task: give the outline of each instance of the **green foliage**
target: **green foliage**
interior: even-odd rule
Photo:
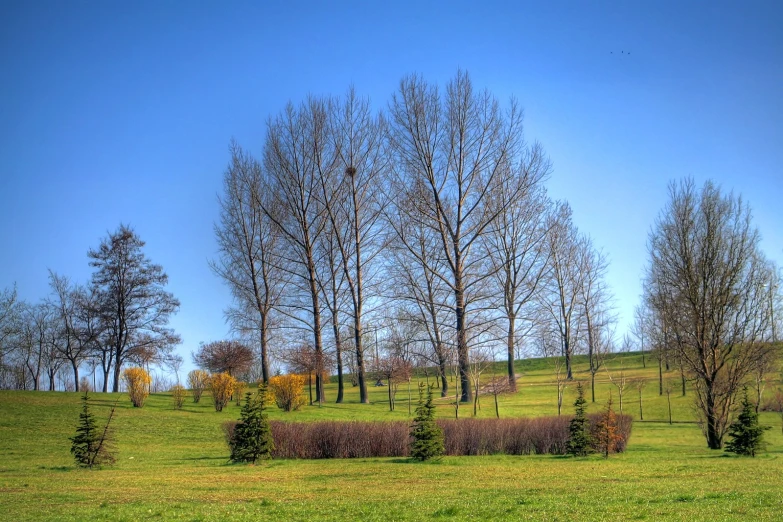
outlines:
[[[575,415],[569,424],[568,454],[575,456],[585,456],[590,452],[591,446],[589,431],[588,421],[585,410],[587,401],[585,400],[583,387],[580,381],[577,385],[577,398],[574,403],[575,409]]]
[[[234,462],[249,462],[254,463],[259,459],[269,459],[274,448],[274,444],[268,419],[265,412],[266,406],[266,385],[260,385],[255,396],[250,391],[246,393],[245,403],[242,407],[240,422],[236,425],[231,442],[231,453],[230,460]]]
[[[78,466],[91,469],[97,466],[113,464],[115,461],[112,436],[110,425],[115,411],[113,407],[104,428],[100,428],[96,425],[95,416],[90,412],[88,395],[86,391],[82,397],[82,408],[75,436],[70,439],[72,443],[70,450]]]
[[[425,461],[443,455],[444,451],[444,438],[441,428],[436,424],[434,416],[435,410],[432,399],[432,387],[428,388],[425,401],[424,394],[425,384],[419,383],[419,399],[415,417],[410,433],[412,440],[410,448],[411,457],[420,461]]]
[[[751,402],[748,397],[747,387],[745,387],[741,404],[741,411],[736,421],[729,426],[729,437],[732,439],[726,444],[725,451],[748,456],[755,457],[756,453],[763,450],[766,446],[763,440],[763,432],[771,428],[768,426],[761,426],[754,406]]]

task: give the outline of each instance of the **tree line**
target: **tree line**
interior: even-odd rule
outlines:
[[[166,364],[178,369],[183,360],[172,349],[181,342],[179,336],[167,326],[169,317],[179,309],[179,301],[164,289],[169,279],[161,266],[151,262],[142,251],[144,243],[130,227],[122,225],[102,240],[98,248],[88,250],[89,263],[94,269],[90,282],[84,286],[74,283],[68,277],[49,271],[50,295],[35,304],[18,299],[15,287],[0,292],[0,387],[16,389],[55,389],[58,375],[66,383],[64,389],[90,388],[86,377],[80,378],[80,370],[85,367],[102,372],[102,391],[119,391],[122,367],[131,363],[148,368],[152,364]]]
[[[305,355],[316,369],[316,399],[323,402],[323,370],[337,369],[337,403],[344,400],[346,375],[355,382],[361,402],[367,403],[368,376],[413,366],[433,368],[442,396],[449,394],[449,372],[455,368],[460,401],[473,400],[476,365],[503,357],[508,360],[507,388],[517,390],[513,361],[533,348],[563,356],[571,379],[571,356],[584,345],[590,353],[605,351],[612,340],[611,296],[605,282],[607,259],[574,224],[568,203],[550,199],[544,185],[553,169],[541,145],[524,140],[522,110],[514,99],[504,106],[488,91],[476,89],[467,73],[459,71],[443,90],[419,76],[405,76],[383,112],[373,112],[368,100],[351,89],[342,97],[312,97],[269,118],[261,157],[256,157],[232,141],[220,199],[221,216],[215,228],[220,254],[211,267],[230,287],[234,300],[227,316],[235,331],[258,348],[265,381],[270,374],[270,357],[284,364],[294,364]]]

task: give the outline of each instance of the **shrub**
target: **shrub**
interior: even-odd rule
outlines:
[[[591,434],[594,449],[608,458],[610,454],[617,452],[617,443],[621,438],[616,415],[612,407],[612,397],[610,396],[605,409],[595,424]]]
[[[432,388],[427,389],[426,401],[424,394],[425,384],[419,383],[419,400],[410,434],[412,440],[411,441],[410,453],[412,458],[423,461],[442,455],[444,451],[444,438],[442,429],[437,425],[434,419],[434,406],[432,400]]]
[[[387,422],[327,421],[300,423],[270,421],[271,431],[275,443],[274,458],[300,458],[304,459],[347,458],[410,457],[410,426],[404,421]],[[498,454],[516,455],[547,454],[562,455],[567,453],[569,433],[569,419],[565,417],[542,417],[538,418],[490,419],[440,419],[435,421],[444,433],[444,454],[452,456]],[[628,415],[616,415],[618,432],[621,438],[615,446],[617,452],[623,452],[632,428],[632,418]],[[229,445],[237,421],[228,421],[222,426]],[[589,431],[600,422],[600,414],[586,416]]]
[[[70,438],[72,443],[70,451],[73,455],[77,465],[91,469],[96,466],[109,465],[115,463],[115,451],[113,445],[113,438],[110,426],[116,408],[112,407],[105,425],[101,428],[97,426],[94,415],[90,412],[88,395],[86,391],[82,397],[82,412],[79,417],[79,423],[74,437]]]
[[[759,425],[758,416],[753,405],[749,399],[746,386],[744,390],[740,413],[735,422],[730,425],[729,430],[730,441],[726,444],[725,451],[748,456],[754,457],[757,452],[763,450],[766,445],[763,440],[763,432],[771,427]]]
[[[210,377],[210,388],[213,398],[215,410],[219,413],[230,400],[234,390],[236,382],[236,379],[227,373],[220,373]]]
[[[132,367],[124,370],[123,374],[123,378],[127,386],[129,398],[135,407],[143,407],[145,401],[149,394],[149,386],[151,383],[151,378],[147,371],[139,367]]]
[[[248,391],[241,415],[241,420],[235,424],[229,443],[231,450],[230,460],[234,462],[249,462],[254,463],[259,459],[269,459],[274,449],[274,444],[268,419],[264,412],[266,400],[266,387],[261,384],[255,397]]]
[[[171,389],[174,406],[175,410],[181,410],[184,404],[184,402],[187,396],[187,391],[182,385],[178,384]]]
[[[194,403],[198,403],[204,390],[209,387],[210,376],[207,371],[197,369],[188,373],[188,385],[192,391]]]
[[[584,395],[584,390],[582,384],[578,382],[577,387],[577,398],[574,403],[575,409],[575,415],[571,420],[569,424],[568,453],[574,456],[583,456],[587,455],[591,448],[590,443],[590,433],[588,429],[588,422],[585,410],[586,402]]]
[[[92,388],[89,379],[86,377],[81,377],[79,383],[79,391],[84,393],[92,391]]]
[[[269,386],[270,394],[279,408],[287,412],[298,410],[306,401],[303,393],[305,382],[305,376],[294,374],[274,376],[269,379]]]
[[[236,380],[233,390],[232,395],[232,399],[236,402],[237,406],[242,406],[242,396],[244,392],[247,387],[247,382],[243,381]]]

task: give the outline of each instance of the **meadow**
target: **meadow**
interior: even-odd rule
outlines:
[[[671,395],[673,424],[669,424],[666,396],[659,396],[655,360],[642,367],[639,353],[616,357],[598,376],[596,403],[589,403],[588,412],[600,412],[612,389],[617,410],[617,393],[607,376],[645,377],[649,381],[643,391],[644,421],[639,421],[638,393],[634,387],[625,390],[623,411],[635,417],[628,450],[606,460],[597,455],[581,458],[554,456],[506,456],[446,457],[434,462],[416,463],[407,459],[275,460],[253,465],[230,464],[221,426],[224,421],[239,418],[239,408],[233,403],[217,414],[207,393],[197,405],[189,399],[182,411],[174,411],[170,394],[152,394],[143,408],[133,408],[125,394],[91,394],[94,414],[103,419],[118,398],[115,426],[118,456],[117,465],[92,472],[75,467],[69,449],[81,406],[78,393],[0,391],[0,519],[9,520],[342,520],[385,521],[410,520],[783,520],[783,438],[779,413],[761,413],[762,423],[773,427],[766,434],[768,449],[754,459],[709,450],[693,414],[693,391],[683,396],[675,384]],[[395,412],[389,412],[386,387],[371,387],[371,405],[358,405],[358,391],[348,384],[345,404],[335,405],[336,384],[327,385],[327,403],[288,413],[270,407],[269,418],[296,421],[353,419],[362,420],[409,420],[407,383],[400,385]],[[500,417],[557,415],[556,390],[552,368],[547,360],[535,359],[518,362],[519,392],[499,398]],[[492,395],[484,395],[478,417],[495,417]],[[453,403],[439,399],[437,417],[454,418]],[[562,413],[569,416],[575,396],[573,382],[567,389]],[[589,381],[584,359],[576,358],[576,380]],[[767,386],[767,398],[781,385],[779,374]],[[472,408],[461,406],[460,417],[472,416]],[[679,374],[673,370],[665,377],[676,380]]]

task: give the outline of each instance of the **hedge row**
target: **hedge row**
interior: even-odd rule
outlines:
[[[387,422],[323,421],[307,423],[296,423],[280,421],[271,421],[272,434],[275,442],[274,458],[293,458],[308,459],[341,458],[403,457],[409,456],[409,440],[410,424],[403,421]],[[562,455],[566,453],[569,417],[543,417],[537,418],[437,420],[444,432],[446,456],[501,454],[515,455],[546,454]],[[618,429],[621,439],[615,448],[619,452],[624,451],[632,429],[632,418],[628,415],[617,415]],[[236,421],[227,421],[223,426],[227,441],[232,436]],[[598,423],[599,414],[589,415],[591,430]]]

